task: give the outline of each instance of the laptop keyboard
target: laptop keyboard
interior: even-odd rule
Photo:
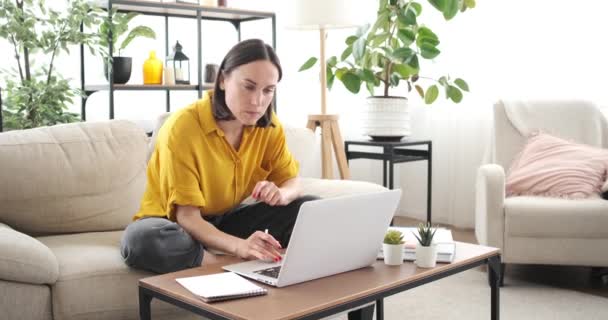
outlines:
[[[254,271],[254,273],[259,274],[273,278],[278,278],[279,273],[281,268],[281,266],[275,266],[277,267],[273,267],[265,269],[258,270]]]

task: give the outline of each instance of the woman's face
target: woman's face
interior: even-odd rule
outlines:
[[[278,70],[273,63],[267,60],[259,60],[239,66],[234,69],[228,74],[223,74],[220,80],[220,86],[225,92],[225,96],[226,104],[238,122],[246,126],[251,126],[256,124],[259,119],[263,116],[270,104],[274,96],[275,89],[278,82],[279,74]]]

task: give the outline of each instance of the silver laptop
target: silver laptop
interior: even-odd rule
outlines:
[[[265,262],[261,260],[255,260],[224,266],[224,269],[273,286],[282,287],[369,266],[375,262],[384,235],[397,208],[402,190],[389,190],[376,193],[349,196],[305,202],[301,207],[286,251],[281,262]]]

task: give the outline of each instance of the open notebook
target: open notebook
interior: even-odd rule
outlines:
[[[224,272],[216,274],[183,278],[177,278],[176,281],[188,290],[206,302],[213,302],[218,301],[252,296],[263,295],[267,293],[267,289],[260,287],[253,283],[232,272]]]

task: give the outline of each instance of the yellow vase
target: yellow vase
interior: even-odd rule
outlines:
[[[143,80],[144,84],[162,84],[163,70],[163,64],[161,60],[156,57],[156,53],[153,49],[149,54],[149,58],[144,62],[143,67]]]

